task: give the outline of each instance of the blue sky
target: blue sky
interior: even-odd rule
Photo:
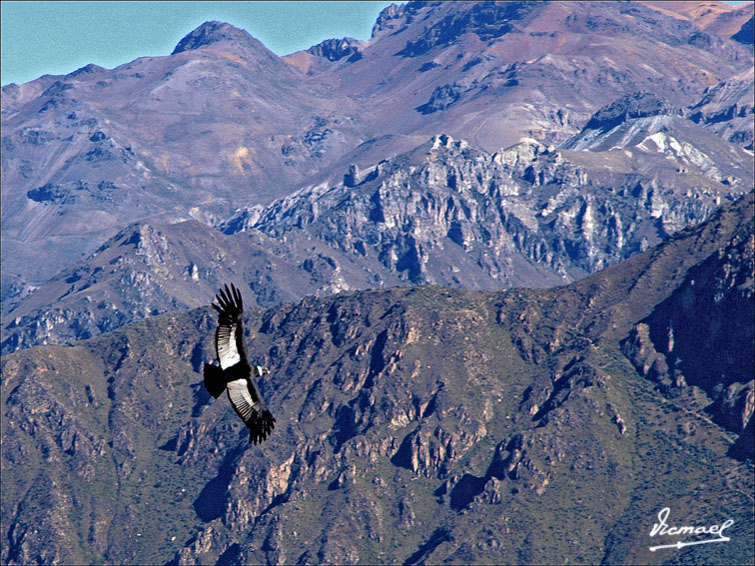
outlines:
[[[246,30],[279,56],[307,48],[327,38],[348,36],[364,39],[369,38],[375,19],[381,10],[392,3],[387,1],[269,2],[21,2],[4,0],[0,4],[0,58],[1,84],[29,82],[44,74],[67,74],[89,63],[111,68],[143,56],[169,55],[180,39],[203,22],[210,20],[224,21]]]
[[[143,56],[168,55],[182,37],[205,21],[212,20],[225,21],[248,31],[279,56],[309,47],[327,38],[349,36],[367,40],[378,13],[392,2],[386,1],[269,2],[28,2],[3,0],[0,4],[0,60],[1,84],[29,82],[44,74],[67,74],[89,63],[111,68]],[[732,4],[740,4],[745,2],[726,2]]]

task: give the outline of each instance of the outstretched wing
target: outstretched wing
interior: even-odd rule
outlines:
[[[227,382],[227,390],[229,399],[237,415],[241,418],[250,430],[250,442],[256,444],[265,440],[274,427],[275,420],[262,399],[254,377],[251,372],[246,377]]]
[[[232,283],[230,291],[227,284],[216,296],[218,304],[212,303],[213,308],[218,311],[219,315],[215,338],[216,353],[221,368],[225,370],[239,363],[248,367],[246,351],[244,342],[243,319],[243,304],[240,292]]]
[[[239,291],[232,283],[229,290],[228,284],[216,294],[217,304],[211,304],[219,314],[215,340],[216,353],[220,365],[220,369],[205,365],[205,384],[209,392],[216,398],[225,387],[233,409],[250,430],[250,443],[256,444],[265,440],[274,427],[275,420],[262,399],[255,379],[268,370],[257,366],[251,367],[248,362],[248,358],[244,341],[243,320],[243,302]]]

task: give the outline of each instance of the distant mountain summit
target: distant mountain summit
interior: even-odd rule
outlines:
[[[234,43],[244,45],[251,45],[257,48],[262,48],[266,50],[263,45],[246,31],[224,22],[214,21],[209,21],[204,23],[181,39],[171,54],[173,55],[187,51],[198,49],[219,43]]]

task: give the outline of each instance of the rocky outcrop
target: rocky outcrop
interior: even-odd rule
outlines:
[[[428,101],[415,109],[420,113],[425,115],[444,110],[457,102],[462,94],[466,89],[460,85],[456,84],[447,84],[438,87],[433,91]]]
[[[674,114],[674,109],[668,102],[657,96],[647,93],[632,93],[621,98],[596,112],[585,125],[583,129],[597,129],[606,132],[630,119],[661,115]]]
[[[695,125],[674,122],[648,129],[641,122],[658,116],[629,119],[609,132],[608,138],[624,136],[638,144],[594,154],[553,149],[529,139],[514,147],[491,154],[442,134],[417,149],[362,171],[353,163],[340,184],[303,189],[287,198],[242,209],[220,226],[225,235],[195,221],[175,225],[139,224],[123,230],[83,262],[64,272],[10,309],[3,330],[3,354],[34,345],[85,339],[119,327],[134,319],[207,303],[220,283],[238,278],[249,291],[248,300],[264,307],[309,295],[408,283],[448,285],[476,289],[494,289],[521,285],[543,287],[571,281],[627,258],[690,225],[704,220],[724,198],[735,198],[751,182],[752,172],[748,156],[728,153],[724,161],[719,141],[707,145],[706,132],[693,132]],[[323,119],[315,125],[322,135],[311,143],[314,151],[326,142],[331,131]],[[698,150],[683,140],[698,133]],[[99,193],[118,194],[119,189],[103,187]],[[606,159],[616,164],[617,171],[603,167]],[[614,143],[588,136],[592,143]]]
[[[309,48],[307,52],[317,56],[323,57],[332,62],[340,60],[349,56],[349,62],[354,62],[360,59],[361,55],[359,49],[361,42],[353,38],[343,38],[341,39],[329,39],[322,42]]]
[[[691,386],[700,387],[713,400],[708,409],[715,421],[737,433],[743,433],[755,410],[752,377],[755,373],[755,358],[751,346],[755,341],[755,330],[751,322],[755,317],[755,293],[753,289],[753,274],[755,270],[755,241],[752,230],[743,227],[731,240],[690,271],[680,288],[670,297],[658,305],[650,315],[634,327],[622,344],[622,349],[642,375],[658,383],[665,394],[672,396],[683,394]]]
[[[656,350],[653,343],[650,339],[648,325],[640,322],[631,332],[622,345],[622,351],[632,362],[639,373],[643,376],[657,383],[665,393],[671,395],[685,384],[683,376],[674,372],[673,380],[670,374],[668,365],[664,356]]]
[[[709,130],[734,144],[753,151],[753,114],[755,114],[755,100],[753,74],[754,70],[750,69],[725,81],[706,89],[701,99],[695,104],[687,108],[685,112],[689,119],[704,126]]]

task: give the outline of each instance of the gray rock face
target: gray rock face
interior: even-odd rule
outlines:
[[[627,119],[609,130],[587,130],[566,145],[574,147],[610,148],[606,151],[572,151],[551,149],[533,140],[490,154],[443,134],[414,150],[361,172],[352,163],[342,183],[306,188],[267,206],[246,207],[220,226],[225,235],[195,221],[176,226],[144,224],[123,231],[85,261],[64,272],[10,308],[3,330],[3,354],[38,344],[68,342],[95,336],[136,319],[209,302],[218,284],[230,278],[249,290],[249,300],[266,307],[312,294],[321,296],[340,291],[413,283],[495,290],[515,286],[546,287],[569,282],[618,262],[705,218],[723,201],[734,198],[752,184],[752,166],[749,156],[682,118],[659,115]]]
[[[574,279],[617,262],[676,231],[706,218],[720,202],[720,183],[710,180],[711,193],[702,192],[682,177],[675,176],[676,188],[666,182],[663,191],[652,178],[614,172],[591,154],[557,151],[532,141],[492,154],[471,148],[466,142],[439,135],[417,151],[376,165],[357,186],[318,187],[300,191],[255,215],[241,214],[254,220],[244,223],[230,220],[227,233],[251,227],[295,247],[318,243],[369,264],[378,263],[407,281],[478,288],[497,288],[515,285],[545,286]],[[747,156],[743,153],[731,171],[741,175],[731,196],[742,194],[752,179]],[[658,159],[658,166],[668,167],[677,160],[632,148],[631,159],[644,160]],[[627,159],[626,153],[611,152],[606,158]],[[701,169],[713,161],[699,152]]]
[[[737,145],[753,151],[753,116],[755,112],[755,95],[753,91],[755,84],[753,80],[753,68],[746,71],[707,89],[700,100],[685,111],[690,120],[703,125],[709,130]]]

